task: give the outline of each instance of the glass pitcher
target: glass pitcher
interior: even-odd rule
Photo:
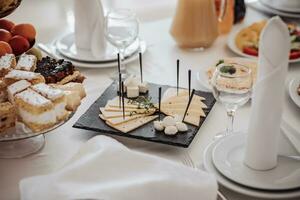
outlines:
[[[193,48],[191,49],[205,48],[209,47],[215,40],[218,36],[218,21],[222,21],[222,19],[225,13],[225,9],[227,2],[226,0],[222,0],[221,7],[221,13],[217,17],[215,6],[215,0],[178,0],[176,12],[173,21],[170,32],[173,37],[179,46],[183,48]]]

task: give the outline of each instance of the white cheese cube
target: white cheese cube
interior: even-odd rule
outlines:
[[[143,93],[147,93],[147,92],[149,89],[148,83],[146,82],[142,82],[144,83],[140,83],[138,87],[139,87],[139,92]]]
[[[127,97],[130,98],[134,98],[139,96],[139,88],[137,87],[127,87]]]

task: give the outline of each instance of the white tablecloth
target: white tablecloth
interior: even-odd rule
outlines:
[[[202,52],[193,52],[179,49],[169,34],[169,30],[175,1],[163,0],[155,0],[151,8],[149,0],[135,0],[135,2],[143,2],[146,4],[139,4],[135,5],[139,16],[141,19],[140,36],[147,41],[148,47],[146,54],[144,56],[144,68],[145,80],[158,83],[175,85],[176,81],[176,59],[181,59],[182,66],[182,70],[193,69],[193,87],[197,89],[201,89],[201,85],[195,81],[195,72],[210,65],[220,58],[228,56],[236,56],[225,46],[226,42],[227,36],[220,36],[211,47]],[[62,126],[46,135],[46,145],[40,152],[28,157],[20,159],[0,159],[0,199],[10,200],[19,198],[18,182],[21,178],[48,173],[60,167],[78,150],[79,146],[98,133],[71,128],[76,121],[101,94],[110,83],[109,74],[117,69],[109,68],[107,69],[80,69],[87,78],[84,84],[88,95],[83,101],[78,110],[72,118]],[[69,31],[73,27],[71,24],[73,20],[71,0],[25,0],[14,14],[8,17],[17,22],[29,22],[36,25],[38,35],[37,41],[45,43],[50,42],[55,38]],[[227,123],[225,109],[217,102],[198,133],[193,142],[188,149],[179,148],[131,139],[115,137],[120,141],[130,148],[145,152],[180,161],[184,156],[189,155],[197,166],[201,164],[205,147],[211,142],[215,134],[225,129]],[[297,130],[300,130],[300,109],[293,105],[292,101],[287,97],[284,116],[294,125]],[[239,109],[237,113],[235,127],[236,130],[245,130],[248,124],[250,103]],[[266,17],[249,9],[244,23],[247,24]],[[253,198],[244,196],[225,189],[222,189],[226,195],[230,200],[247,199],[255,199]],[[294,64],[290,66],[288,79],[300,74],[300,64]],[[135,62],[128,65],[129,71],[132,72],[138,71],[138,63]],[[181,86],[187,86],[187,74],[181,73]],[[157,10],[164,13],[158,18],[154,11],[152,12],[146,8]],[[133,5],[134,0],[125,0],[132,4],[122,3],[125,5]],[[159,7],[159,1],[163,2],[164,7]],[[139,9],[147,10],[149,12],[138,12]],[[116,3],[113,5],[122,5]]]

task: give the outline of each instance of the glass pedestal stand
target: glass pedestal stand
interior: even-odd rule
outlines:
[[[3,141],[0,142],[0,158],[7,158],[5,159],[11,158],[9,159],[16,158],[21,158],[32,154],[35,153],[44,147],[45,143],[45,138],[44,134],[41,134],[36,136],[17,140]]]

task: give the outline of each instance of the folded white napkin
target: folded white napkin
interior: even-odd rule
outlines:
[[[259,170],[265,170],[273,168],[277,165],[278,145],[278,138],[280,131],[280,125],[283,109],[285,78],[287,74],[290,45],[290,38],[288,29],[285,23],[278,17],[274,17],[269,20],[261,34],[259,48],[258,73],[257,81],[253,91],[251,114],[248,130],[248,135],[244,162],[251,168]]]
[[[91,50],[92,54],[96,57],[105,53],[106,49],[106,41],[104,33],[104,13],[102,5],[101,0],[74,0],[74,7],[75,29],[75,40],[76,48],[81,49],[87,50]]]
[[[184,199],[193,200],[216,200],[217,184],[214,176],[202,171],[187,167],[181,164],[143,153],[132,151],[115,140],[105,136],[96,136],[83,145],[79,151],[65,166],[49,175],[33,177],[24,179],[20,181],[21,200],[31,200],[38,199],[49,200],[58,199],[62,200],[79,199],[123,200],[180,200]]]

